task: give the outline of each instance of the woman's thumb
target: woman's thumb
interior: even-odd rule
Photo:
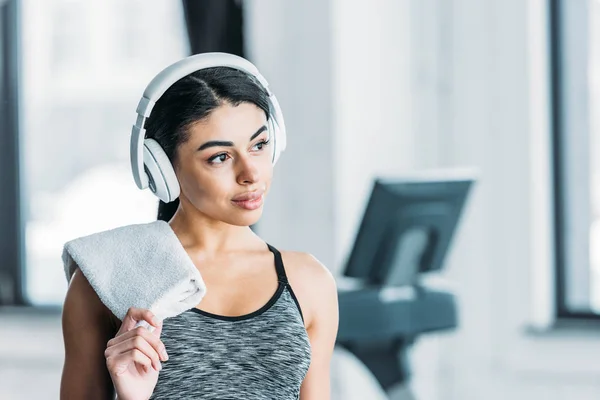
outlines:
[[[156,318],[152,312],[146,309],[143,309],[131,307],[128,311],[125,317],[122,322],[119,333],[124,333],[139,326],[143,326],[152,330],[157,327],[160,321],[158,318]]]
[[[152,330],[150,331],[158,337],[160,337],[162,332],[163,325],[163,321],[159,321],[159,322],[158,326],[152,331]]]

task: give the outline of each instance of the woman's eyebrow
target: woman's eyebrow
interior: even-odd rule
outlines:
[[[230,147],[234,146],[233,142],[229,141],[208,141],[200,146],[197,150],[197,151],[201,151],[211,147],[223,146]],[[250,137],[249,141],[252,141],[254,139],[263,132],[267,130],[266,124],[262,126]]]

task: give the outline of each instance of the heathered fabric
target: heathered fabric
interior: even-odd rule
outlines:
[[[264,400],[268,399],[289,400],[299,399],[300,386],[310,365],[311,350],[300,307],[286,276],[280,253],[273,246],[267,245],[274,254],[279,287],[268,303],[255,312],[237,317],[229,317],[212,314],[193,308],[175,317],[164,320],[161,338],[166,347],[169,358],[163,365],[151,400],[201,399],[222,400]]]

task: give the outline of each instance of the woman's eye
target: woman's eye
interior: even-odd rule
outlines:
[[[216,164],[225,162],[227,159],[227,155],[226,153],[222,153],[210,158],[208,161],[212,164]]]
[[[268,145],[269,141],[270,140],[264,140],[260,142],[259,142],[253,146],[256,148],[258,146],[259,146],[257,150],[261,150],[266,146]]]

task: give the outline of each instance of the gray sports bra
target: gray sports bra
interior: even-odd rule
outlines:
[[[170,359],[163,363],[155,389],[150,399],[169,399],[254,400],[271,399],[286,400],[299,399],[300,387],[310,364],[311,349],[300,306],[287,279],[280,251],[267,244],[275,259],[275,265],[279,284],[276,292],[264,306],[249,314],[233,317],[217,315],[193,308],[175,317],[166,319],[163,323],[162,339]]]

